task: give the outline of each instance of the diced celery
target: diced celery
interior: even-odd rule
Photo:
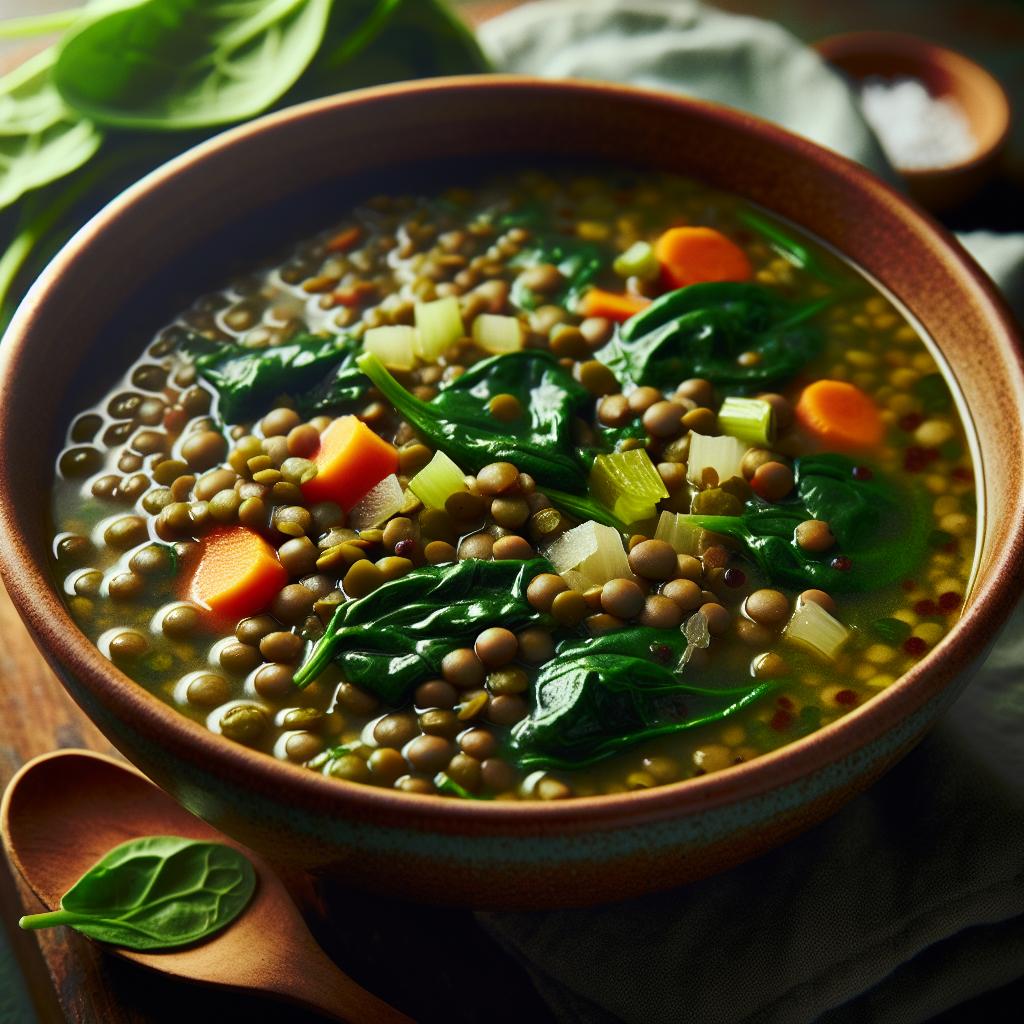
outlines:
[[[378,526],[402,509],[404,502],[404,491],[396,475],[391,474],[374,486],[350,511],[348,517],[348,525],[359,530]]]
[[[427,508],[443,509],[448,498],[453,494],[467,490],[465,476],[459,467],[443,452],[438,451],[427,465],[409,481],[409,488]]]
[[[401,370],[412,370],[416,364],[416,332],[413,327],[406,325],[390,325],[367,329],[363,337],[363,346],[365,351],[375,354],[388,369]]]
[[[551,544],[545,554],[570,587],[582,591],[591,586],[601,585],[611,579],[632,577],[620,533],[612,527],[589,521],[566,532]]]
[[[485,313],[480,313],[473,322],[472,337],[477,346],[490,353],[497,354],[521,350],[524,345],[524,337],[521,323],[517,317]]]
[[[784,637],[807,647],[829,659],[834,659],[838,651],[849,637],[849,630],[818,604],[812,601],[805,601],[800,603],[792,615],[784,631]]]
[[[636,449],[596,456],[590,473],[589,485],[592,495],[624,523],[628,524],[653,517],[656,513],[656,503],[670,495],[645,448]]]
[[[767,446],[773,442],[775,434],[774,409],[769,402],[758,399],[729,396],[724,401],[718,413],[718,424],[723,433],[755,446]]]
[[[654,280],[660,274],[660,267],[652,246],[647,241],[637,241],[615,259],[613,263],[613,269],[618,276],[625,278],[634,276],[646,281]]]
[[[655,539],[662,540],[668,542],[678,554],[698,555],[700,538],[702,531],[701,527],[687,521],[687,517],[681,514],[666,511],[662,511],[656,528]]]
[[[744,456],[750,446],[734,437],[701,435],[691,431],[687,470],[687,479],[695,483],[701,483],[704,468],[713,468],[718,476],[719,482],[723,482],[735,476],[742,476],[741,463]]]
[[[415,319],[417,335],[417,354],[426,361],[434,362],[458,340],[465,332],[458,301],[453,295],[428,302],[416,302],[415,307]]]

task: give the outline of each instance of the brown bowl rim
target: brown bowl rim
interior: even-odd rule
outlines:
[[[849,75],[841,62],[861,45],[882,44],[874,52],[881,54],[887,49],[890,54],[918,60],[922,66],[934,64],[934,54],[939,53],[951,64],[957,78],[962,80],[966,73],[975,76],[991,94],[991,98],[999,107],[1000,128],[994,139],[966,159],[926,168],[895,168],[901,177],[909,181],[921,181],[970,171],[989,162],[1004,148],[1009,136],[1012,119],[1012,107],[1008,93],[1000,81],[986,68],[958,50],[914,34],[887,30],[864,30],[832,34],[814,42],[811,47],[835,70]],[[892,44],[890,49],[883,44]]]
[[[381,818],[398,827],[424,832],[513,834],[532,824],[537,834],[573,833],[699,813],[792,784],[849,756],[945,689],[950,666],[961,668],[973,662],[973,649],[1002,624],[1015,602],[1011,584],[1024,573],[1024,530],[995,557],[991,575],[975,586],[967,613],[933,649],[893,684],[835,722],[780,749],[725,771],[643,790],[549,802],[462,801],[436,795],[411,794],[330,778],[227,740],[181,714],[123,674],[77,629],[45,568],[35,563],[19,531],[13,460],[0,458],[0,566],[5,584],[44,654],[56,660],[114,715],[177,756],[203,762],[205,770],[227,780],[251,780],[259,792],[299,798],[300,806],[346,810],[358,820]],[[230,129],[176,157],[137,182],[88,222],[50,262],[16,312],[0,350],[0,386],[11,387],[30,358],[30,335],[51,283],[110,223],[132,215],[134,204],[182,170],[257,134],[334,109],[370,106],[387,99],[456,91],[575,92],[596,102],[606,96],[671,108],[719,122],[789,149],[795,156],[865,191],[881,206],[895,211],[916,236],[929,235],[938,257],[957,266],[994,320],[993,332],[1005,334],[1017,360],[1018,412],[1024,377],[1024,358],[1009,311],[986,275],[946,230],[862,166],[759,118],[725,106],[645,88],[579,80],[555,81],[520,75],[458,76],[375,87],[307,102]],[[7,402],[0,409],[0,453],[7,446]],[[1024,521],[1024,492],[1014,509]]]

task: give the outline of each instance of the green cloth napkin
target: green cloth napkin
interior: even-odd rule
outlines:
[[[1020,609],[964,696],[923,744],[880,782],[833,817],[789,844],[737,869],[680,889],[607,907],[560,912],[480,914],[481,923],[526,967],[559,1020],[587,1024],[699,1021],[703,1024],[914,1024],[1024,974],[1024,615]],[[845,82],[799,41],[774,24],[726,14],[685,0],[543,0],[486,23],[479,34],[488,53],[502,70],[554,76],[608,79],[657,87],[731,104],[782,124],[891,177],[891,173]],[[1024,236],[977,232],[960,238],[1024,315]]]

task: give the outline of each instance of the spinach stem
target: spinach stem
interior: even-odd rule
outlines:
[[[0,39],[19,39],[59,32],[69,28],[84,13],[80,7],[54,12],[48,14],[7,19],[0,21]]]
[[[42,929],[71,923],[81,919],[81,915],[61,909],[59,910],[24,916],[19,919],[19,927],[26,930]]]

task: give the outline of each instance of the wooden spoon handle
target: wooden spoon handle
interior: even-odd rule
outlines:
[[[350,1024],[415,1024],[414,1020],[359,985],[336,966],[319,948],[311,943],[300,961],[294,964],[291,972],[267,980],[264,991]]]

